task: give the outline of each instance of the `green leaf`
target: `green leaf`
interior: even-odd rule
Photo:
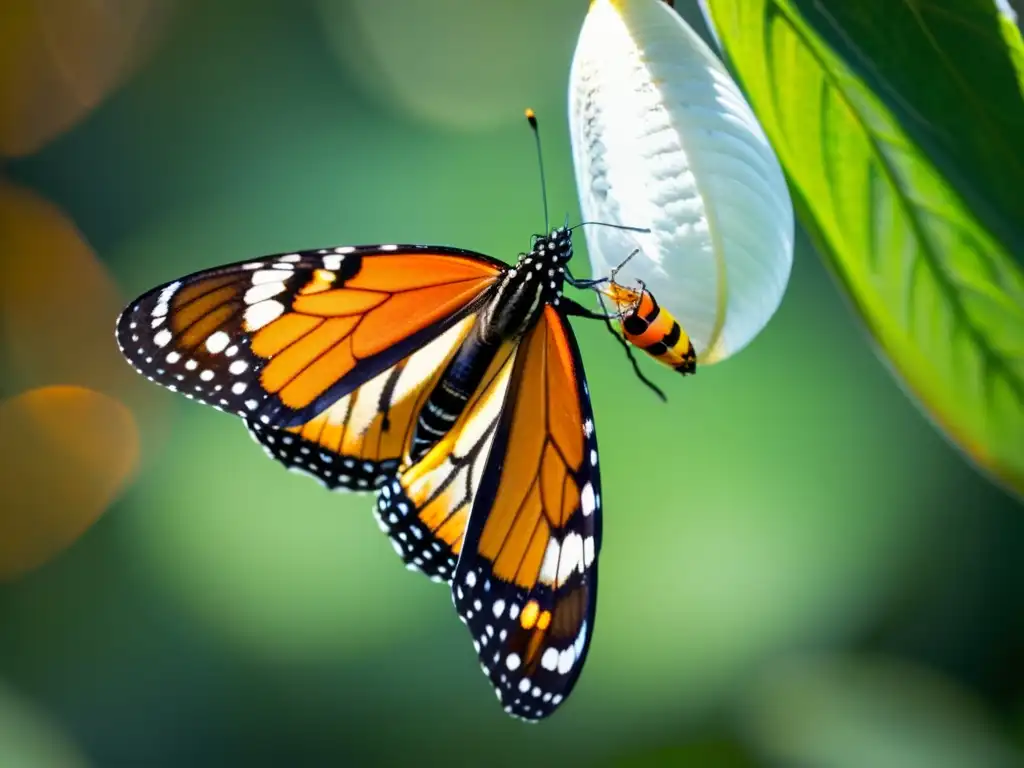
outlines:
[[[1024,265],[1024,196],[1020,193],[1024,172],[1024,105],[1017,72],[1008,49],[1002,24],[1010,21],[999,13],[993,0],[866,0],[826,3],[817,0],[792,0],[792,8],[848,68],[876,95],[944,177],[950,181],[983,224]]]
[[[723,49],[787,172],[798,215],[899,375],[946,433],[975,461],[1018,492],[1024,495],[1024,275],[1013,254],[1024,255],[1024,216],[1012,213],[1024,203],[1024,151],[1005,163],[998,189],[991,185],[994,162],[985,151],[986,140],[996,147],[993,158],[1022,139],[1006,128],[1015,124],[1018,105],[988,105],[982,70],[952,69],[953,54],[936,46],[942,36],[921,34],[887,41],[903,49],[898,57],[864,58],[876,41],[866,22],[837,27],[837,17],[805,16],[803,0],[706,0]],[[973,112],[975,120],[940,113],[929,91],[943,78],[958,79],[962,97],[946,104],[945,111]],[[943,13],[967,17],[982,0],[959,0],[942,4]],[[887,0],[884,7],[922,14],[918,2]],[[908,127],[913,111],[914,128],[929,128],[943,140],[925,141]],[[874,3],[829,4],[830,10],[846,5],[844,19]],[[872,67],[887,95],[874,91],[863,73]],[[996,41],[1003,59],[1010,61],[998,21],[994,18]],[[1022,101],[1016,73],[1010,63],[1012,93],[1007,99]],[[844,53],[858,51],[856,67],[832,45],[842,38]],[[998,192],[1007,185],[1017,191],[1015,200]],[[963,87],[977,94],[973,102],[964,102]],[[937,56],[945,62],[943,70],[931,68]]]
[[[1024,93],[1024,43],[1022,39],[1020,30],[1014,21],[1003,15],[1000,15],[1000,26],[1002,35],[1005,42],[1012,62],[1016,72],[1018,83],[1021,93]]]

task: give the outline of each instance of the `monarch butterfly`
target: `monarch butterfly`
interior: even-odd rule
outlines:
[[[574,279],[568,265],[573,255],[572,230],[565,225],[534,237],[531,249],[513,265],[464,249],[416,245],[351,246],[280,254],[197,272],[148,291],[129,305],[117,321],[116,338],[123,355],[141,374],[173,391],[238,416],[270,457],[337,490],[378,490],[375,517],[408,567],[450,585],[457,613],[468,626],[482,666],[508,714],[535,721],[552,713],[572,690],[586,657],[594,626],[602,504],[597,439],[584,368],[568,317],[605,318],[563,295],[564,284],[586,289],[605,281]]]

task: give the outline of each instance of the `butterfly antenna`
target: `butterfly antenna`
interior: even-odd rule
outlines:
[[[583,226],[600,226],[627,231],[642,233],[649,233],[652,231],[648,228],[636,227],[621,225],[607,222],[585,221],[587,222],[582,222],[570,228],[572,231]]]
[[[630,344],[621,336],[615,331],[614,327],[611,323],[607,309],[602,295],[599,291],[595,291],[599,301],[605,314],[604,321],[609,332],[618,342],[623,347],[637,377],[664,402],[667,402],[667,398],[661,389],[647,378],[640,369],[639,365],[634,356]]]
[[[527,108],[525,111],[525,115],[534,134],[535,138],[540,176],[545,225],[544,232],[549,232],[549,218],[545,176],[537,118],[533,109]]]

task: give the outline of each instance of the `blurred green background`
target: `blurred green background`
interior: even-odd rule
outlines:
[[[587,3],[579,1],[377,0],[158,0],[104,4],[13,0],[0,24],[0,339],[0,493],[0,766],[446,765],[1005,766],[1024,764],[1024,521],[1021,508],[968,467],[897,387],[806,241],[799,238],[792,280],[781,310],[749,350],[688,380],[641,360],[671,400],[664,406],[640,385],[601,324],[576,322],[594,400],[606,498],[598,624],[587,667],[569,703],[535,727],[508,719],[494,699],[445,588],[405,572],[371,517],[371,497],[331,493],[267,460],[236,420],[149,385],[118,358],[113,322],[125,302],[158,283],[200,268],[285,250],[378,242],[448,243],[513,260],[542,225],[534,149],[521,110],[530,105],[540,114],[553,219],[579,220],[565,121],[568,66]],[[684,18],[706,35],[695,6],[676,2]]]

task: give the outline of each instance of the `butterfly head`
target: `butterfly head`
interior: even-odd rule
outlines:
[[[545,261],[557,266],[561,266],[567,263],[573,256],[572,239],[572,231],[564,226],[553,229],[547,236],[536,236],[530,253],[520,256],[520,264],[528,260],[532,262]]]

